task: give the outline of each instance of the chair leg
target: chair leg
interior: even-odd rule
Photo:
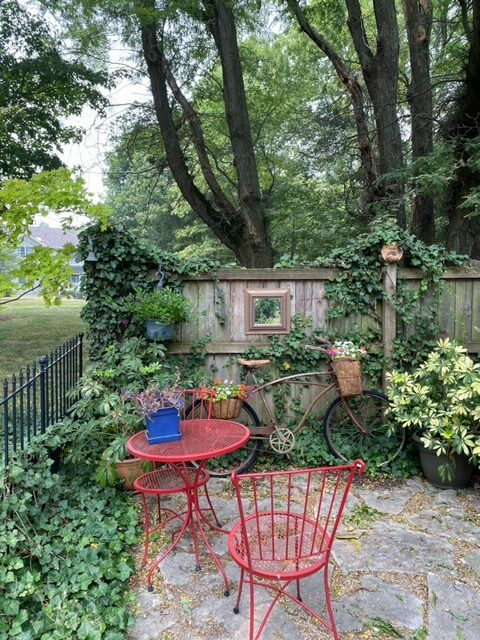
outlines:
[[[330,593],[329,586],[329,579],[328,572],[329,564],[327,561],[324,568],[324,583],[325,599],[326,607],[334,640],[339,640],[332,608],[331,603]]]
[[[148,503],[145,494],[141,493],[142,504],[144,515],[144,552],[142,561],[142,565],[145,566],[147,563],[149,544],[150,525]]]
[[[238,584],[237,598],[236,603],[233,609],[233,613],[238,614],[239,612],[239,606],[243,588],[244,580],[244,571],[242,568],[240,571],[239,586]]]
[[[300,589],[300,580],[297,579],[296,582],[296,586],[297,598],[299,602],[302,602],[302,599]]]
[[[249,578],[249,640],[254,640],[254,626],[255,620],[254,615],[255,611],[254,600],[254,587],[253,576],[250,575]]]

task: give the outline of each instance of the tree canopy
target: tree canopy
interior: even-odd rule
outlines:
[[[0,4],[0,148],[0,180],[7,178],[28,178],[39,170],[59,168],[62,164],[59,154],[64,144],[73,140],[80,140],[82,132],[64,121],[70,116],[79,115],[85,103],[98,110],[105,106],[106,100],[99,89],[110,85],[106,70],[96,70],[78,58],[74,51],[70,51],[66,42],[62,42],[54,28],[44,21],[41,14],[33,8],[15,0],[6,0]]]
[[[129,76],[150,86],[151,100],[142,104],[134,103],[111,132],[115,145],[108,158],[108,200],[117,218],[122,218],[163,247],[193,254],[233,257],[244,266],[270,266],[282,256],[312,259],[389,215],[428,244],[436,241],[480,259],[479,201],[480,93],[477,80],[480,74],[479,0],[446,0],[438,5],[426,0],[275,0],[264,2],[211,0],[114,0],[36,0],[57,20],[65,41],[76,49],[75,63],[106,80],[108,45],[121,43],[130,51]],[[85,91],[83,102],[95,99]]]

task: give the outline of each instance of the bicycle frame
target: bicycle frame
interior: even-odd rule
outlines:
[[[248,374],[253,379],[254,385],[249,391],[244,401],[249,401],[258,394],[267,419],[262,422],[262,426],[257,429],[251,429],[251,439],[267,440],[273,432],[283,427],[277,423],[268,404],[264,391],[270,387],[274,387],[289,381],[302,386],[319,387],[320,390],[309,403],[297,425],[291,431],[295,434],[302,429],[313,409],[322,397],[326,395],[329,391],[333,390],[338,394],[338,388],[335,382],[306,381],[305,379],[312,378],[330,377],[334,376],[331,371],[321,372],[310,372],[290,375],[275,379],[275,380],[259,385],[253,371],[249,371]],[[349,417],[362,433],[367,434],[368,430],[356,418],[351,409],[347,399],[340,396],[342,402]]]

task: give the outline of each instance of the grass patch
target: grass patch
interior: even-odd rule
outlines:
[[[30,298],[21,300],[0,306],[0,380],[26,366],[80,332],[86,332],[86,325],[80,318],[80,311],[85,302],[80,300],[67,300],[59,307],[46,307],[42,299]]]
[[[349,515],[343,518],[344,524],[350,528],[366,528],[369,524],[385,515],[384,513],[380,512],[375,509],[364,504],[357,504],[352,509]]]

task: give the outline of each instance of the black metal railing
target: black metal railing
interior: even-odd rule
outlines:
[[[13,374],[3,382],[3,396],[0,402],[0,412],[3,428],[3,463],[7,465],[12,451],[24,450],[36,434],[45,432],[46,428],[64,418],[70,408],[75,401],[68,393],[76,384],[82,375],[83,367],[83,335],[81,333],[53,350],[48,355],[40,357],[38,362],[21,369],[18,375]]]

